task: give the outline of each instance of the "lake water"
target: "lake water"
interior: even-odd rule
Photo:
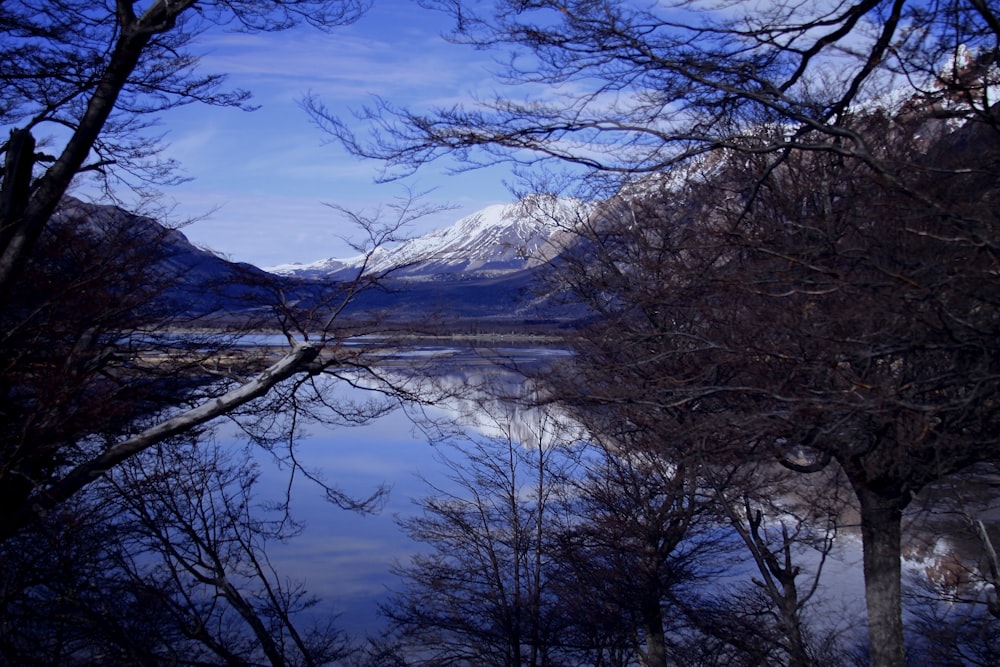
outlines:
[[[435,391],[445,390],[451,396],[430,407],[404,403],[388,414],[358,427],[334,427],[310,424],[296,444],[299,458],[308,467],[321,471],[326,481],[350,496],[364,498],[384,484],[392,489],[379,513],[364,515],[344,510],[328,502],[319,486],[299,478],[293,486],[293,516],[305,523],[304,532],[287,544],[273,545],[268,551],[282,576],[300,581],[322,601],[313,611],[317,616],[339,614],[336,626],[358,639],[377,633],[383,624],[376,610],[396,581],[390,571],[394,562],[405,561],[423,546],[410,541],[398,527],[396,519],[416,512],[413,500],[430,493],[425,479],[441,484],[448,470],[436,455],[443,436],[434,437],[416,426],[423,420],[455,421],[471,431],[494,436],[476,418],[481,387],[487,384],[505,386],[514,394],[524,379],[493,364],[494,359],[521,364],[545,364],[567,353],[544,347],[513,347],[488,350],[430,345],[410,348],[385,367],[391,372],[404,370],[432,380]],[[839,531],[834,552],[825,564],[821,593],[814,602],[813,617],[836,619],[839,627],[847,633],[863,631],[865,615],[860,543],[856,530],[847,525]],[[272,461],[262,458],[263,491],[280,496],[288,483],[287,471],[278,470]],[[338,384],[341,400],[367,400],[371,391]],[[907,570],[920,576],[929,562],[919,556],[907,564]],[[233,427],[219,434],[237,446],[245,441]],[[733,578],[745,577],[747,572],[734,562]],[[515,412],[528,423],[532,415]]]
[[[302,463],[323,473],[325,481],[355,498],[366,498],[383,484],[391,488],[385,506],[376,514],[362,515],[339,508],[327,501],[318,485],[300,478],[293,486],[293,515],[306,524],[304,532],[286,544],[274,544],[269,551],[282,576],[305,582],[306,588],[323,600],[314,612],[340,614],[337,627],[360,637],[381,627],[376,608],[394,579],[389,572],[394,560],[403,560],[421,548],[400,531],[395,518],[414,512],[413,500],[429,493],[425,480],[441,481],[445,468],[436,457],[435,436],[417,427],[429,420],[441,423],[454,422],[475,433],[486,428],[475,422],[480,387],[506,384],[513,391],[524,379],[496,365],[493,361],[540,364],[565,355],[565,351],[542,347],[510,347],[487,350],[432,345],[412,348],[397,356],[411,373],[416,365],[433,380],[433,391],[451,394],[436,405],[426,406],[405,403],[392,412],[361,426],[341,427],[310,424],[295,446]],[[264,455],[260,458],[264,493],[283,494],[289,476]],[[363,401],[372,397],[370,391],[338,384],[338,395],[341,399]],[[245,440],[233,426],[220,431],[220,437],[240,446]]]

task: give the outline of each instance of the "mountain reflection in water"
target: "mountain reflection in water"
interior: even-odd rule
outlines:
[[[293,517],[306,524],[303,533],[286,544],[272,544],[268,551],[281,576],[304,583],[308,592],[320,598],[320,604],[311,611],[318,617],[339,614],[336,626],[357,638],[376,633],[383,625],[376,609],[396,580],[389,570],[395,561],[403,561],[424,547],[409,540],[397,526],[396,517],[410,515],[417,509],[412,500],[429,494],[427,483],[446,484],[447,467],[434,455],[446,432],[431,433],[425,423],[453,424],[484,437],[496,436],[481,406],[487,389],[514,397],[528,391],[524,378],[504,365],[522,368],[550,362],[569,353],[563,350],[538,346],[482,348],[433,345],[414,346],[390,351],[385,358],[393,359],[380,369],[398,380],[407,379],[409,389],[420,388],[442,399],[433,405],[402,404],[398,409],[359,427],[337,427],[311,423],[297,443],[297,456],[309,469],[321,471],[324,480],[354,498],[366,498],[383,485],[391,488],[382,511],[365,516],[338,508],[325,499],[322,489],[298,475],[293,485]],[[814,619],[838,619],[843,630],[864,628],[865,620],[860,539],[849,517],[844,517],[832,552],[823,567],[822,590],[810,612]],[[904,570],[922,577],[939,565],[940,550],[948,550],[946,537],[939,534],[938,538],[908,550]],[[497,410],[498,401],[492,393],[493,408],[489,412],[511,418],[510,433],[534,434],[535,414],[513,403]],[[262,495],[282,496],[288,484],[287,470],[278,470],[270,459],[261,458]],[[340,399],[362,401],[371,398],[371,391],[341,383],[336,387]],[[236,429],[219,435],[241,445]],[[748,573],[737,563],[733,563],[733,580]],[[804,573],[815,564],[803,560]]]
[[[455,422],[465,428],[484,430],[485,426],[476,422],[477,402],[487,384],[493,388],[504,386],[515,394],[524,383],[523,377],[505,368],[503,364],[537,365],[568,354],[564,350],[541,347],[499,347],[486,349],[456,346],[417,345],[390,353],[394,361],[379,369],[390,374],[406,375],[429,393],[447,397],[431,407],[408,404],[362,426],[344,427],[309,424],[296,444],[298,457],[308,468],[322,472],[324,480],[352,497],[366,498],[383,484],[391,488],[384,506],[377,514],[361,515],[338,508],[325,499],[322,489],[298,475],[293,485],[292,516],[305,524],[305,531],[286,544],[269,545],[269,553],[281,576],[305,583],[305,589],[322,600],[312,611],[318,615],[340,613],[336,626],[358,637],[382,627],[376,608],[394,579],[389,570],[394,560],[403,560],[420,548],[400,531],[394,518],[414,512],[413,499],[427,494],[426,480],[441,482],[446,468],[435,458],[434,436],[416,424],[431,421],[439,425]],[[270,458],[261,455],[261,496],[280,497],[288,484],[287,470],[278,470]],[[365,401],[372,397],[370,391],[339,383],[337,396],[346,400]],[[236,429],[219,435],[237,445],[243,445]],[[531,418],[517,410],[519,417]]]

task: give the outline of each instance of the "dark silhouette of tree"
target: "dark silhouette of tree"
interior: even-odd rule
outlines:
[[[630,430],[581,431],[581,423],[559,416],[566,405],[535,396],[506,397],[507,403],[478,403],[493,418],[486,427],[501,436],[457,441],[456,456],[444,459],[451,473],[448,481],[433,484],[434,494],[417,501],[421,514],[401,521],[409,536],[429,547],[397,567],[403,582],[381,609],[390,622],[396,657],[405,664],[438,664],[455,660],[489,664],[574,664],[619,665],[708,664],[691,660],[690,650],[705,636],[687,619],[698,612],[699,587],[726,568],[737,544],[726,535],[699,467],[667,458],[668,446],[656,446],[656,437]]]
[[[440,455],[449,472],[447,479],[432,485],[433,495],[416,500],[420,513],[403,519],[400,525],[412,539],[428,548],[394,568],[403,581],[381,608],[408,664],[478,664],[504,667],[561,664],[567,615],[556,595],[553,582],[557,567],[551,541],[560,519],[560,492],[567,462],[560,449],[558,424],[548,415],[526,420],[494,406],[488,410],[496,436],[470,436],[469,440],[452,441],[455,455]]]
[[[887,138],[881,149],[906,153],[905,161],[929,167],[911,171],[909,189],[933,193],[948,206],[929,209],[898,190],[887,191],[864,163],[847,163],[816,153],[788,155],[776,166],[767,157],[719,160],[709,186],[698,182],[657,192],[654,179],[598,210],[577,247],[563,257],[555,275],[571,273],[562,284],[600,316],[575,342],[581,368],[559,386],[579,388],[569,395],[593,412],[619,412],[641,432],[675,432],[676,449],[718,463],[775,459],[796,471],[815,471],[836,460],[860,501],[872,642],[894,636],[901,655],[900,518],[912,497],[927,485],[980,461],[995,461],[995,339],[992,255],[975,240],[944,236],[960,226],[986,228],[992,214],[977,203],[993,196],[976,169],[963,178],[952,172],[945,186],[937,159],[958,159],[972,126],[921,147],[892,137],[880,118],[870,119]]]
[[[112,661],[139,664],[221,665],[232,664],[317,665],[346,657],[351,652],[344,636],[323,615],[317,601],[298,584],[278,574],[268,557],[268,545],[294,538],[299,529],[282,501],[267,507],[259,496],[256,465],[244,453],[236,457],[201,437],[182,442],[171,442],[144,452],[64,506],[36,532],[18,534],[3,544],[5,574],[21,573],[5,580],[0,648],[4,664],[89,664]]]
[[[232,2],[154,1],[144,5],[126,0],[113,3],[59,2],[5,2],[0,19],[5,41],[2,122],[12,130],[10,140],[4,144],[5,176],[3,183],[3,242],[0,251],[0,294],[9,295],[41,232],[74,179],[82,172],[97,173],[108,186],[121,177],[137,183],[155,183],[171,178],[172,166],[157,159],[159,145],[144,134],[160,111],[195,102],[226,106],[245,106],[249,96],[245,91],[222,92],[222,76],[196,74],[197,58],[188,51],[200,33],[213,26],[229,24],[246,31],[278,31],[303,22],[326,30],[354,21],[367,8],[367,2],[350,0],[269,3],[252,0]],[[57,127],[69,130],[69,136],[52,157],[35,153],[37,134]],[[47,164],[35,178],[34,166]]]
[[[326,628],[302,635],[297,617],[311,599],[276,574],[267,560],[266,542],[284,536],[290,524],[272,524],[248,502],[253,480],[219,459],[201,458],[214,450],[198,440],[213,419],[231,416],[252,441],[299,474],[324,483],[298,459],[293,446],[301,425],[333,406],[328,421],[357,424],[388,409],[388,397],[352,405],[339,402],[330,387],[337,382],[383,381],[360,349],[343,344],[351,337],[371,331],[372,322],[342,322],[345,305],[372,281],[367,275],[326,291],[291,294],[287,285],[250,268],[228,265],[212,276],[185,262],[178,233],[117,207],[87,204],[66,195],[72,185],[95,178],[111,203],[130,190],[152,211],[156,186],[177,180],[173,164],[162,159],[153,127],[163,112],[190,103],[250,108],[248,92],[225,90],[222,75],[199,73],[194,53],[200,34],[213,30],[274,31],[305,23],[326,31],[355,20],[369,5],[365,1],[221,2],[57,2],[26,0],[0,6],[0,122],[10,135],[0,146],[4,160],[0,183],[0,535],[3,618],[0,629],[4,664],[63,664],[102,662],[197,664],[318,664],[342,654],[339,634]],[[388,238],[421,207],[404,204],[396,221],[360,219],[372,245]],[[324,482],[329,500],[359,512],[377,508],[382,490],[359,500]],[[242,336],[270,330],[285,341],[277,345],[241,345]]]
[[[289,351],[281,358],[257,359],[221,374],[204,363],[233,341],[235,332],[223,329],[218,336],[192,336],[183,341],[167,332],[192,326],[163,296],[185,277],[169,263],[167,231],[153,232],[141,219],[100,211],[64,198],[68,188],[84,175],[98,178],[111,199],[121,183],[149,197],[151,187],[174,179],[174,166],[158,159],[160,144],[147,131],[163,111],[192,102],[249,108],[246,91],[225,92],[221,75],[198,73],[191,48],[200,33],[223,25],[249,31],[277,31],[305,22],[325,31],[355,20],[368,7],[365,2],[157,2],[13,2],[0,7],[0,33],[4,42],[0,120],[10,131],[10,138],[0,146],[5,161],[0,190],[0,314],[2,325],[0,376],[3,423],[0,536],[5,538],[32,522],[138,451],[218,417],[262,395],[297,372],[320,372],[319,352],[330,335],[315,331],[309,340],[290,327]]]
[[[777,664],[793,666],[849,664],[843,643],[837,635],[846,628],[828,613],[819,618],[808,616],[814,598],[821,598],[821,587],[830,585],[823,575],[842,521],[849,507],[847,500],[850,491],[843,479],[812,480],[804,485],[798,475],[771,463],[758,466],[742,466],[712,480],[717,491],[716,506],[720,516],[730,524],[749,553],[747,580],[712,598],[690,616],[701,631],[721,642],[717,652],[724,656],[728,650],[734,663]]]
[[[122,517],[121,574],[150,595],[157,595],[166,612],[168,622],[223,660],[239,655],[245,662],[264,662],[274,665],[321,665],[346,656],[350,652],[344,639],[320,613],[317,624],[302,620],[320,601],[306,592],[302,583],[289,580],[278,572],[268,556],[268,544],[293,540],[300,530],[283,501],[267,505],[258,498],[259,467],[246,456],[232,457],[218,448],[195,442],[185,447],[159,447],[117,469],[111,479],[112,498],[125,498]]]
[[[998,14],[992,5],[972,0],[928,3],[866,0],[829,5],[725,3],[713,9],[694,3],[504,2],[487,8],[449,0],[426,3],[455,16],[454,40],[496,51],[509,88],[472,106],[424,111],[399,109],[381,100],[359,114],[373,121],[371,136],[357,137],[313,99],[313,115],[358,155],[378,158],[403,173],[446,154],[471,167],[485,163],[568,164],[620,188],[618,203],[600,207],[580,247],[595,267],[570,279],[569,288],[603,320],[578,348],[580,358],[602,364],[608,378],[585,377],[591,404],[633,405],[636,428],[649,428],[667,412],[687,444],[720,455],[775,457],[805,472],[834,460],[845,472],[861,507],[872,665],[901,667],[905,662],[900,589],[900,517],[912,497],[926,485],[978,461],[996,459],[996,193],[998,118],[991,92],[997,81]]]
[[[219,289],[257,300],[247,316],[237,312],[217,323],[204,318],[197,299],[213,304],[212,287],[204,281],[193,287],[186,269],[175,266],[171,231],[118,210],[70,203],[44,234],[26,268],[24,288],[12,294],[1,316],[5,326],[0,342],[4,467],[0,479],[4,503],[0,531],[4,538],[29,525],[123,461],[150,446],[227,414],[240,417],[245,428],[254,430],[260,444],[290,443],[274,410],[296,408],[303,418],[316,416],[316,404],[330,405],[328,384],[335,376],[354,381],[366,364],[362,349],[346,350],[342,342],[369,328],[335,324],[344,304],[368,284],[360,282],[329,291],[302,313],[282,301],[282,287],[258,272],[245,281],[236,268],[222,273]],[[268,326],[284,332],[291,348],[239,346],[241,336]],[[367,416],[358,406],[343,405],[335,415],[355,424]],[[282,318],[262,312],[259,305],[270,302]],[[373,401],[367,412],[386,409]],[[241,302],[225,295],[239,312]],[[265,400],[263,395],[280,388],[280,392]],[[189,300],[192,288],[199,294]]]
[[[606,652],[609,660],[626,645],[642,665],[697,664],[689,661],[689,647],[698,640],[684,610],[698,606],[699,585],[722,573],[733,553],[732,544],[718,528],[697,469],[691,469],[686,461],[677,463],[643,447],[642,436],[605,438],[600,448],[583,455],[590,460],[585,474],[576,484],[570,513],[576,520],[559,536],[561,560],[565,561],[563,603],[573,611],[577,632],[606,637],[604,647],[599,644],[591,649],[597,657]]]
[[[682,0],[663,3],[584,1],[502,2],[486,7],[459,0],[423,0],[422,5],[450,14],[455,20],[452,41],[495,52],[499,76],[506,87],[467,106],[421,110],[402,109],[380,99],[357,114],[372,121],[370,135],[356,136],[316,98],[309,103],[315,117],[358,155],[380,159],[404,172],[446,155],[472,168],[497,161],[530,166],[541,161],[630,176],[657,172],[718,149],[744,150],[747,127],[775,124],[786,129],[755,151],[826,150],[876,163],[864,140],[845,125],[856,107],[897,86],[918,94],[949,116],[996,124],[987,81],[976,76],[988,72],[998,35],[996,8],[977,0],[925,3],[905,1],[869,0],[810,6],[787,2],[770,3],[765,7],[737,1],[713,6]]]

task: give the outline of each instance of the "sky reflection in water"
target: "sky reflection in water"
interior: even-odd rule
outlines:
[[[336,626],[359,637],[376,631],[383,625],[376,608],[394,581],[389,569],[395,560],[404,561],[421,547],[408,539],[398,527],[394,518],[414,512],[413,500],[429,493],[424,479],[440,483],[446,470],[436,458],[433,439],[415,425],[414,417],[427,416],[436,419],[459,419],[467,428],[475,400],[454,398],[442,404],[420,410],[411,406],[396,410],[363,426],[333,427],[310,423],[296,445],[300,460],[323,475],[324,481],[355,498],[366,498],[382,484],[391,488],[384,508],[376,514],[362,515],[339,508],[327,501],[318,485],[299,477],[293,486],[293,517],[306,524],[304,532],[286,544],[273,544],[268,550],[281,576],[302,582],[310,593],[322,598],[314,612],[318,615],[340,613]],[[524,382],[520,377],[492,365],[479,351],[451,349],[447,359],[432,369],[438,383],[454,388],[470,389],[480,385],[486,376],[514,385]],[[267,455],[261,455],[261,500],[282,495],[289,479],[287,470],[280,470]],[[539,362],[565,352],[538,348],[516,350],[519,362]],[[338,389],[340,396],[362,401],[371,397],[369,392],[344,385]],[[236,445],[244,444],[234,428],[219,435]],[[445,349],[425,348],[408,352],[407,356],[422,356]],[[515,350],[497,350],[506,358]]]
[[[293,486],[293,517],[306,523],[305,531],[285,545],[274,544],[268,551],[281,576],[304,583],[308,591],[322,599],[314,611],[317,617],[340,613],[336,626],[358,638],[377,633],[383,625],[376,608],[396,581],[389,571],[394,561],[403,561],[422,548],[406,537],[396,524],[396,517],[416,511],[412,500],[430,493],[424,479],[441,484],[447,471],[435,455],[434,439],[418,429],[409,413],[421,412],[409,406],[358,427],[330,427],[311,423],[297,445],[298,458],[311,468],[322,472],[325,481],[355,498],[366,498],[382,484],[392,488],[381,512],[367,516],[344,510],[328,502],[318,486],[300,477]],[[851,624],[864,618],[857,602],[863,601],[858,544],[846,533],[840,533],[838,551],[826,564],[823,580],[837,584],[813,610],[817,615],[831,614]],[[487,378],[508,383],[512,390],[524,381],[518,376],[494,367],[480,353],[470,350],[451,355],[447,361],[430,369],[439,383],[455,388],[475,388]],[[468,428],[477,403],[471,398],[453,399],[435,407],[424,408],[428,417],[459,419]],[[281,496],[287,484],[287,470],[279,470],[270,459],[262,459],[261,498]],[[542,362],[562,352],[542,349],[516,351],[519,363]],[[369,391],[342,386],[342,397],[364,400],[370,397]],[[512,433],[530,432],[532,415],[518,415],[526,423]],[[242,444],[235,431],[228,434],[233,444]],[[427,348],[413,353],[418,356],[435,351]],[[479,424],[480,434],[495,436]]]

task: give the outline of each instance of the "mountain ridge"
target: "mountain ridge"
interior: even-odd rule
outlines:
[[[512,203],[491,205],[459,220],[453,224],[404,241],[394,247],[378,247],[368,253],[346,258],[330,258],[309,263],[284,264],[265,268],[268,272],[281,276],[314,279],[341,280],[354,278],[362,271],[367,275],[383,275],[406,280],[452,279],[456,276],[484,278],[498,277],[538,266],[555,256],[562,248],[565,241],[560,239],[576,222],[587,214],[589,207],[579,200],[542,195],[533,195]]]

